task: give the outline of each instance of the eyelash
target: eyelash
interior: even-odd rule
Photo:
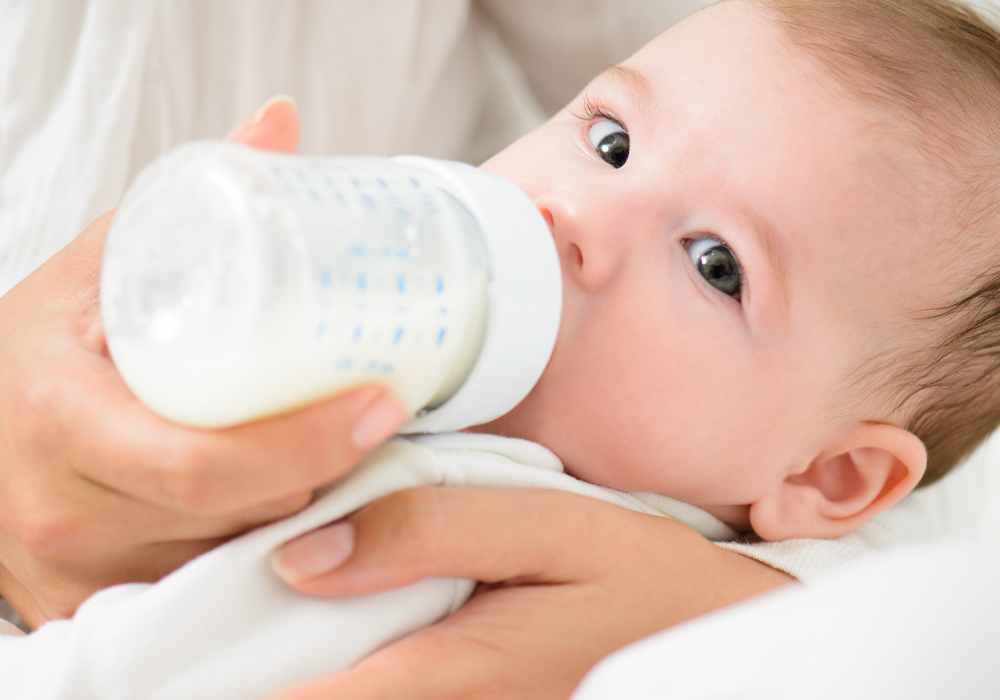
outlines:
[[[588,93],[584,93],[583,98],[583,113],[576,112],[575,110],[571,110],[571,114],[581,121],[588,122],[600,118],[608,119],[620,125],[627,132],[628,128],[622,120],[614,116],[609,108],[599,100],[594,98]]]

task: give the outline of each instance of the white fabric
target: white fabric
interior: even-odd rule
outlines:
[[[811,586],[785,588],[751,603],[714,613],[624,648],[595,667],[573,695],[573,700],[682,698],[686,700],[846,700],[863,699],[894,700],[994,700],[1000,697],[1000,666],[996,662],[999,652],[1000,602],[995,592],[1000,576],[1000,557],[993,539],[979,543],[943,542],[870,556]]]
[[[298,515],[247,534],[193,560],[156,584],[124,584],[96,593],[81,606],[73,620],[50,622],[26,638],[0,637],[0,656],[5,666],[4,696],[10,698],[96,700],[173,699],[242,700],[345,668],[385,643],[431,623],[456,609],[470,596],[475,582],[456,579],[427,579],[406,587],[377,595],[336,601],[306,597],[285,586],[269,568],[271,550],[291,538],[339,518],[390,492],[421,485],[523,486],[562,490],[589,496],[645,513],[674,515],[670,499],[657,499],[655,511],[648,500],[583,483],[565,474],[557,457],[538,444],[496,436],[454,433],[410,439],[396,438],[372,455],[363,466]],[[711,515],[683,507],[675,512],[707,536],[726,537],[733,533]]]

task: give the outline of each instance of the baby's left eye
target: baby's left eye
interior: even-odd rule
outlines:
[[[703,278],[713,287],[725,294],[739,301],[741,298],[743,283],[742,269],[736,256],[726,244],[711,236],[703,236],[687,242],[688,254]]]
[[[606,117],[601,117],[590,128],[588,132],[588,139],[603,160],[617,169],[623,167],[628,160],[630,149],[630,140],[629,135],[622,125]]]

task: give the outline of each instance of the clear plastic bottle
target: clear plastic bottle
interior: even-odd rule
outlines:
[[[102,312],[110,352],[127,385],[153,410],[174,421],[202,427],[227,426],[295,408],[362,382],[386,383],[418,416],[409,431],[449,430],[488,421],[510,410],[529,392],[546,365],[558,330],[561,301],[560,267],[547,225],[526,194],[505,180],[464,164],[411,157],[309,157],[261,152],[231,143],[195,142],[165,155],[143,171],[125,196],[108,235],[102,269]]]

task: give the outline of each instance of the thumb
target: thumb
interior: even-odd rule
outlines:
[[[239,125],[228,134],[227,140],[264,150],[294,152],[298,146],[300,135],[300,125],[297,105],[291,97],[280,95],[271,98],[251,117]]]

